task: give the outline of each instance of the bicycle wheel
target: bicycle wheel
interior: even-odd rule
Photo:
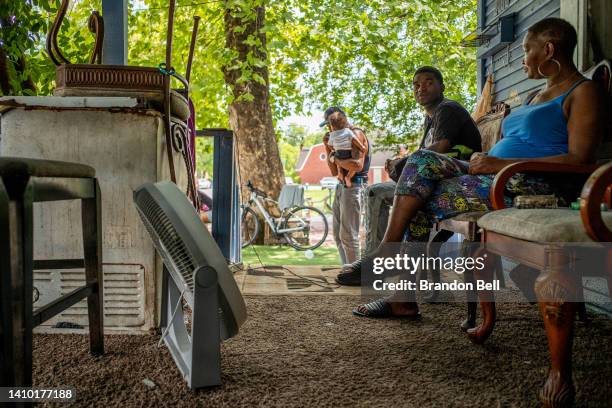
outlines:
[[[241,220],[241,248],[245,248],[254,242],[259,232],[260,227],[258,218],[254,210],[249,207],[243,209]]]
[[[284,217],[281,223],[281,229],[291,229],[283,234],[289,245],[298,250],[311,250],[320,246],[326,239],[328,232],[328,225],[326,217],[322,211],[316,208],[303,206],[304,207],[296,207],[290,210]]]

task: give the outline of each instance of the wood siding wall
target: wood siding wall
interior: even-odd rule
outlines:
[[[513,107],[521,104],[527,95],[534,90],[543,86],[543,81],[528,80],[522,69],[522,60],[523,56],[522,41],[527,29],[536,22],[547,17],[560,17],[560,0],[479,0],[479,26],[480,30],[497,23],[500,17],[515,13],[515,20],[514,27],[515,33],[514,42],[505,47],[490,57],[482,59],[479,71],[479,83],[483,83],[489,74],[493,74],[495,86],[494,93],[494,101],[505,101]]]

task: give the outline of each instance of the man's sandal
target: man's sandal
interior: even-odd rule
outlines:
[[[393,315],[390,303],[383,299],[379,299],[374,301],[364,304],[354,309],[352,312],[355,316],[374,318],[395,318],[411,320],[420,320],[422,316],[419,311],[416,315]],[[360,310],[361,308],[366,310]]]

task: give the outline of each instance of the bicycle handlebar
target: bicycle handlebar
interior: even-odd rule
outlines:
[[[264,197],[262,198],[266,198],[269,196],[264,191],[260,190],[253,186],[252,182],[249,180],[247,180],[246,187],[252,192],[253,192],[259,196]]]

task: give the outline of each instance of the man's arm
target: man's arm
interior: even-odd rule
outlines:
[[[352,148],[358,148],[360,152],[361,152],[365,151],[365,147],[366,148],[362,142],[356,137],[353,137],[351,140]]]
[[[326,162],[330,171],[332,175],[333,176],[337,176],[338,172],[338,170],[336,164],[332,163],[330,160],[331,148],[328,143],[329,141],[329,132],[327,132],[323,137],[323,142],[326,152]]]
[[[448,139],[442,139],[437,142],[432,144],[424,149],[433,151],[439,153],[448,153],[452,146]],[[391,175],[395,170],[395,165],[400,161],[406,156],[411,154],[407,154],[407,155],[394,158],[390,159],[387,159],[384,166],[387,173]]]
[[[448,153],[452,146],[458,144],[462,144],[460,132],[465,121],[471,119],[466,111],[458,106],[449,105],[439,106],[432,119],[432,128],[433,134],[431,139],[435,142],[423,148],[440,153]]]
[[[353,145],[352,152],[353,157],[359,157],[356,159],[352,159],[338,160],[342,165],[342,167],[348,170],[360,171],[364,167],[364,162],[369,150],[367,139],[365,135],[362,131],[358,129],[354,129],[355,136],[364,147],[363,151],[359,150],[359,148]],[[331,174],[336,175],[336,172]],[[330,164],[328,161],[328,167]]]
[[[452,125],[454,118],[455,112],[451,109],[442,108],[436,115],[434,119],[435,123],[433,139],[438,141],[427,146],[421,147],[421,148],[439,153],[448,153],[453,145],[452,139],[456,137],[456,130]],[[402,160],[406,156],[411,154],[409,154],[386,160],[385,165],[385,169],[388,174],[392,174],[397,163]],[[422,140],[421,145],[425,142],[427,135],[424,135]]]
[[[450,140],[445,138],[434,143],[429,146],[425,147],[426,150],[430,150],[439,153],[446,153],[450,150],[451,146],[452,148]]]

